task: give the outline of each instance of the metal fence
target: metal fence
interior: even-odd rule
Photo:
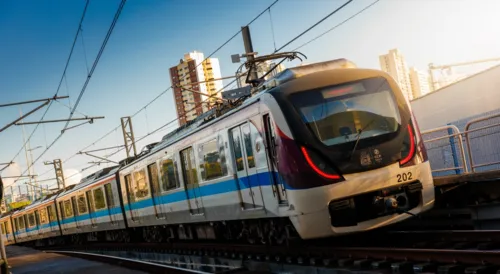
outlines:
[[[441,176],[474,172],[496,170],[500,169],[500,114],[497,113],[482,117],[470,120],[465,125],[464,129],[461,133],[459,129],[456,125],[449,125],[421,132],[428,154],[431,166],[433,172],[433,176]]]

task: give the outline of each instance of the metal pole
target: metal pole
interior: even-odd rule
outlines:
[[[241,28],[245,49],[246,54],[249,54],[245,57],[247,57],[247,61],[253,61],[255,57],[253,54],[254,53],[253,48],[250,32],[249,27],[245,26]],[[252,68],[253,68],[250,75],[249,76],[249,80],[253,80],[258,79],[257,68],[255,68],[253,63],[251,63]]]
[[[1,255],[3,262],[3,264],[2,269],[6,269],[7,263],[7,256],[6,254],[5,247],[3,239],[3,235],[4,234],[0,233],[0,247]],[[1,177],[0,178],[0,186],[2,189],[2,195],[0,198],[0,203],[3,203],[5,195],[4,192],[5,189],[3,185],[3,181]],[[7,234],[7,226],[4,227],[6,236]],[[5,224],[7,225],[7,223]]]

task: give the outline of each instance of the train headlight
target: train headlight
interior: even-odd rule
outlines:
[[[302,146],[301,150],[308,164],[316,173],[324,178],[332,180],[339,180],[343,178],[338,174],[321,159],[320,156]]]

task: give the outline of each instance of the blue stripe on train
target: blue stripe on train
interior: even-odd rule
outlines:
[[[271,185],[271,172],[264,172],[245,177],[238,178],[238,183],[233,179],[205,185],[203,184],[194,189],[190,189],[187,191],[179,190],[173,193],[168,193],[155,198],[155,201],[159,201],[160,204],[166,204],[185,201],[197,197],[204,197],[238,191],[240,189],[247,189],[251,187],[262,186],[267,186]],[[147,199],[124,205],[126,210],[136,210],[154,206],[152,198]],[[107,209],[102,209],[92,213],[92,218],[98,218],[116,214],[121,214],[121,207],[114,207],[109,210]],[[70,224],[76,221],[84,221],[90,219],[90,215],[87,213],[74,217],[72,217],[62,220],[61,224]]]
[[[197,188],[185,191],[181,190],[174,193],[168,193],[155,198],[155,202],[159,200],[160,204],[165,204],[184,201],[198,197],[203,197],[227,193],[237,191],[240,189],[247,189],[251,187],[262,186],[267,186],[271,185],[270,172],[264,172],[246,177],[238,178],[238,184],[232,179],[211,184],[201,185]],[[136,210],[153,206],[153,200],[150,198],[125,205],[125,210]]]

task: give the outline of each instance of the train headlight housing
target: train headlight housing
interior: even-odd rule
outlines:
[[[311,150],[306,149],[305,147],[301,146],[301,150],[304,156],[306,161],[308,164],[317,174],[326,179],[340,181],[338,180],[343,180],[342,176],[341,176],[334,170],[323,160],[321,158],[319,155]]]

